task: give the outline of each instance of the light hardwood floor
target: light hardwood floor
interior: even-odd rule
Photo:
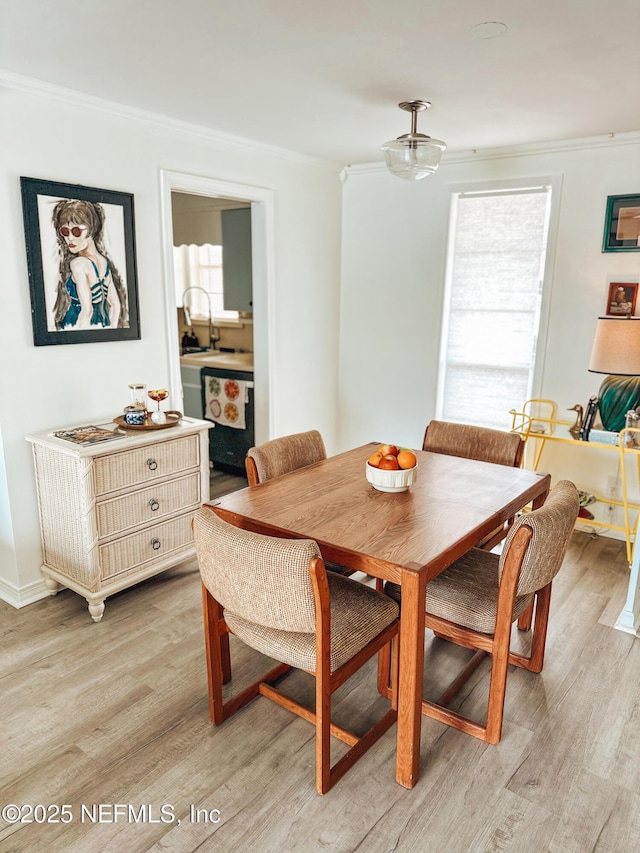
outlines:
[[[71,853],[161,851],[287,852],[320,851],[478,853],[485,851],[638,853],[640,843],[640,641],[611,628],[623,605],[628,575],[622,543],[576,533],[554,590],[545,668],[541,675],[510,669],[502,743],[494,747],[424,717],[420,781],[412,791],[394,782],[395,732],[394,728],[323,798],[314,793],[314,728],[261,697],[217,729],[209,725],[199,578],[195,561],[179,567],[109,599],[103,621],[93,624],[82,598],[69,590],[18,611],[0,602],[1,693],[0,804],[70,804],[74,818],[69,824],[0,824],[0,851]],[[336,694],[335,717],[345,725],[364,726],[384,703],[375,693],[375,670],[369,665]],[[448,680],[452,666],[469,654],[428,636],[426,666],[429,695]],[[459,703],[468,715],[484,707],[488,668],[485,662],[467,685]],[[235,685],[248,680],[257,666],[256,655],[232,639]],[[312,699],[312,679],[298,672],[289,681],[289,690]],[[132,804],[140,820],[136,823],[114,813],[112,804]],[[190,804],[216,818],[220,822],[190,821]],[[177,822],[163,823],[161,810],[171,804]],[[90,821],[96,804],[104,804],[101,823]]]

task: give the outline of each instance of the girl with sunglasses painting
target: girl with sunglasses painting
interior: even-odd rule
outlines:
[[[54,310],[55,325],[57,330],[102,327],[124,328],[128,326],[128,316],[126,292],[118,271],[105,249],[103,238],[105,213],[100,204],[86,201],[65,199],[56,203],[52,216],[60,251],[60,266],[57,295]]]

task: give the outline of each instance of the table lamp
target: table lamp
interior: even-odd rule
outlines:
[[[640,317],[598,317],[590,363],[588,370],[592,372],[608,374],[602,383],[599,392],[599,408],[602,424],[606,430],[618,432],[624,428],[626,411],[640,407]]]

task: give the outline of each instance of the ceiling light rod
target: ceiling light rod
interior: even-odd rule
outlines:
[[[442,152],[446,149],[446,144],[440,140],[433,139],[425,134],[417,133],[417,113],[431,108],[431,103],[423,100],[412,100],[399,103],[399,107],[403,110],[411,113],[411,129],[410,133],[402,135],[396,139],[386,143],[382,147],[387,167],[392,174],[407,180],[420,180],[435,172],[439,165]]]
[[[411,113],[411,129],[410,134],[405,134],[398,138],[402,139],[417,136],[428,139],[429,137],[424,134],[417,134],[417,113],[429,109],[431,106],[431,102],[420,100],[414,100],[412,101],[405,101],[398,104],[400,108]]]

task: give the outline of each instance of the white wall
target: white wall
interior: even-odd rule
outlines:
[[[547,340],[540,344],[539,358],[543,360],[541,395],[556,401],[560,417],[573,418],[563,411],[578,402],[585,406],[590,395],[597,393],[602,377],[587,371],[597,316],[605,313],[608,281],[640,278],[640,253],[601,253],[607,195],[640,192],[640,134],[628,135],[621,138],[543,147],[529,153],[445,160],[436,174],[416,184],[402,181],[381,170],[352,170],[343,191],[343,267],[341,304],[339,424],[341,445],[353,445],[368,441],[388,441],[420,447],[425,426],[434,414],[450,194],[452,185],[486,180],[558,175],[562,183]],[[597,453],[566,455],[553,455],[553,474],[572,477],[581,489],[601,487],[604,474],[617,473],[617,457],[607,452],[601,467]],[[516,409],[523,401],[513,400]]]
[[[160,205],[160,170],[170,170],[269,189],[274,193],[274,267],[272,369],[277,378],[270,392],[274,435],[315,427],[322,431],[331,450],[336,450],[335,389],[337,378],[341,187],[335,167],[254,144],[237,141],[42,86],[10,79],[2,92],[0,122],[3,128],[3,160],[0,172],[0,225],[3,235],[2,271],[3,309],[0,313],[0,339],[2,346],[0,432],[2,436],[6,474],[0,481],[1,534],[0,597],[20,606],[42,593],[40,539],[32,460],[25,434],[60,426],[111,419],[128,403],[128,382],[141,381],[150,387],[167,384],[168,374]],[[140,341],[33,347],[19,176],[51,180],[134,193],[138,280],[142,336]]]

